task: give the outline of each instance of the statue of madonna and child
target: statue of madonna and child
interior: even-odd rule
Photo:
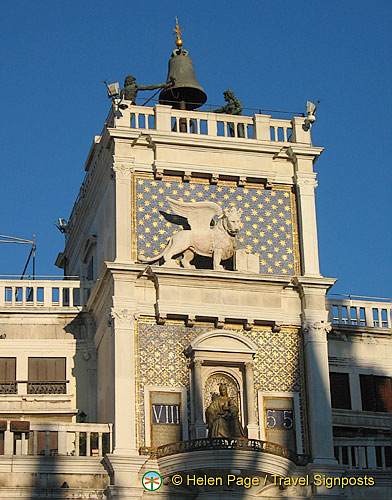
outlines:
[[[208,432],[208,438],[233,438],[237,437],[242,438],[247,437],[239,419],[239,409],[234,400],[228,396],[227,386],[224,384],[219,384],[219,394],[215,393],[212,393],[212,400],[206,411],[206,417]]]

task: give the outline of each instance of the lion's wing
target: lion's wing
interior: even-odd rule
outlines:
[[[210,223],[213,217],[222,215],[222,208],[216,203],[207,201],[203,202],[182,202],[168,198],[169,205],[176,214],[187,218],[189,224],[192,230],[204,232],[210,229]]]

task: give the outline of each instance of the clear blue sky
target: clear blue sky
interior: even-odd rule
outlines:
[[[174,15],[179,15],[185,45],[194,61],[198,80],[205,89],[210,103],[223,104],[222,91],[230,86],[247,107],[303,111],[307,100],[322,99],[313,133],[313,144],[327,148],[315,166],[318,173],[317,206],[321,268],[323,275],[340,278],[333,292],[389,297],[392,279],[390,214],[391,210],[391,50],[392,2],[385,0],[371,2],[362,0],[296,1],[263,2],[254,0],[238,3],[197,1],[143,2],[89,0],[61,2],[57,0],[23,1],[3,4],[0,33],[2,116],[1,125],[1,164],[0,233],[28,238],[35,232],[37,240],[37,274],[61,274],[54,264],[57,253],[63,249],[64,238],[52,224],[59,217],[68,218],[84,175],[83,166],[94,135],[100,133],[109,108],[102,80],[121,81],[127,73],[135,74],[140,84],[160,83],[166,80],[168,59],[173,48]],[[0,249],[0,274],[17,274],[22,271],[29,247],[1,244]]]

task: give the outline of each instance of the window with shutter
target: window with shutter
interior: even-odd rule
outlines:
[[[66,394],[66,358],[55,357],[47,358],[43,358],[29,358],[28,363],[28,394]]]
[[[2,357],[0,360],[0,394],[17,394],[16,373],[16,358],[12,357]]]
[[[341,409],[351,409],[351,401],[350,394],[349,377],[348,373],[331,372],[330,375],[331,404],[332,408]]]

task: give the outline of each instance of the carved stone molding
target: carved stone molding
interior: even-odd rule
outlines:
[[[114,177],[118,180],[130,180],[132,175],[133,169],[130,164],[118,163],[117,162],[112,165],[112,170]]]
[[[331,323],[324,321],[305,321],[303,325],[303,330],[307,335],[308,340],[313,341],[326,341],[326,336],[332,329]]]
[[[314,193],[314,189],[318,187],[318,183],[316,179],[316,174],[312,173],[313,174],[299,174],[297,173],[295,177],[295,182],[299,189],[302,194],[312,194]]]
[[[125,329],[126,328],[130,328],[132,323],[134,320],[134,315],[131,313],[126,309],[111,308],[111,317],[114,321],[114,327]]]

